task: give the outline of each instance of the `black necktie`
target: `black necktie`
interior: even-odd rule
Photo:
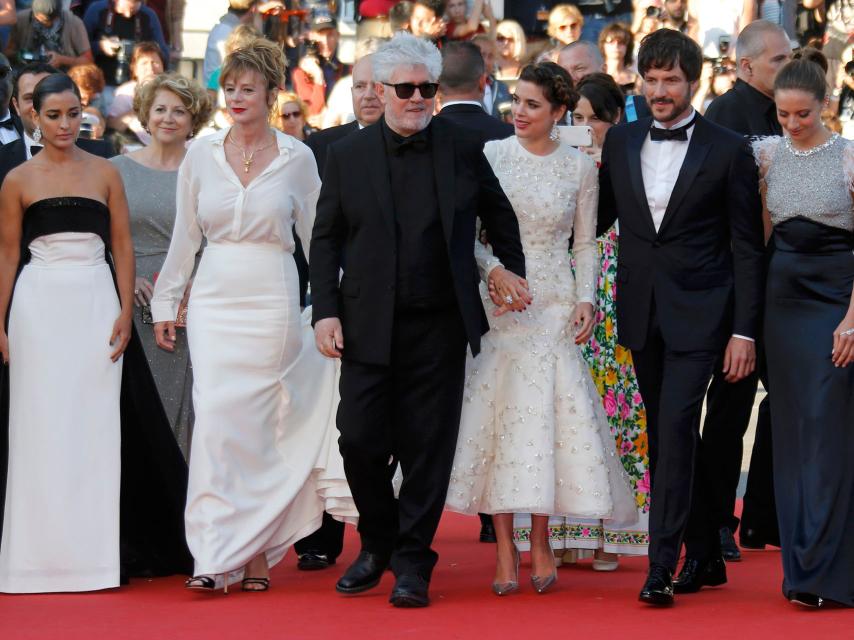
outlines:
[[[670,129],[666,129],[653,126],[650,130],[650,137],[651,141],[667,141],[671,140],[676,141],[688,141],[687,133],[688,129],[694,126],[697,117],[696,113],[689,123],[681,127]]]
[[[31,156],[35,156],[36,155],[41,151],[42,151],[43,147],[39,145],[34,145],[30,146],[30,152]]]
[[[0,121],[0,128],[2,128],[10,130],[15,130],[15,127],[14,122],[12,118],[7,118],[6,120]]]

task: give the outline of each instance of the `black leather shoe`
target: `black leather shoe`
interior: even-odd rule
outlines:
[[[672,573],[668,568],[661,565],[652,565],[649,570],[648,576],[644,585],[639,595],[639,600],[646,603],[654,605],[665,606],[672,605],[674,600],[673,593]]]
[[[383,574],[389,563],[389,557],[362,550],[357,558],[338,581],[336,585],[336,591],[347,594],[357,594],[370,589],[378,585]]]
[[[480,543],[497,543],[497,540],[494,525],[490,522],[488,523],[482,523],[479,536]]]
[[[681,571],[673,583],[674,592],[681,594],[698,592],[702,586],[718,586],[727,583],[726,569],[724,561],[720,555],[704,561],[692,558],[686,558]]]
[[[767,545],[780,547],[779,536],[768,536],[762,533],[760,530],[742,526],[739,531],[739,541],[742,548],[754,550],[763,550]]]
[[[814,594],[803,592],[789,592],[788,598],[791,603],[813,608],[820,608],[826,605],[826,601],[822,598]]]
[[[430,602],[428,592],[429,582],[420,576],[413,574],[401,574],[396,580],[389,601],[393,606],[401,608],[419,608],[428,606]]]
[[[730,562],[736,562],[741,560],[741,553],[735,541],[733,533],[728,527],[722,527],[719,531],[720,546],[722,555],[725,561]]]
[[[310,550],[298,555],[297,569],[304,571],[312,571],[325,569],[335,564],[335,560],[317,550]]]

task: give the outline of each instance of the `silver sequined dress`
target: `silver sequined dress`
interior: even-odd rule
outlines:
[[[129,204],[131,230],[136,260],[136,275],[153,282],[155,273],[160,271],[168,250],[175,220],[177,171],[162,171],[149,168],[126,156],[119,156],[111,159],[122,176]],[[177,339],[174,353],[157,348],[151,324],[142,323],[142,308],[136,307],[134,315],[134,322],[140,337],[165,410],[182,452],[187,455],[193,420],[192,405],[192,372],[185,329],[177,328]]]
[[[481,290],[491,327],[484,337],[480,356],[468,359],[461,424],[447,501],[449,509],[467,513],[534,513],[610,519],[631,524],[637,517],[632,491],[618,457],[601,401],[579,347],[574,344],[571,317],[577,302],[594,302],[598,260],[595,237],[598,196],[597,172],[590,158],[566,144],[545,157],[528,153],[515,137],[486,144],[485,153],[518,217],[529,283],[535,303],[525,312],[491,316],[494,307],[483,284]],[[478,250],[478,262],[484,274],[497,264],[497,259]],[[577,281],[573,278],[568,253],[569,239],[574,235]]]

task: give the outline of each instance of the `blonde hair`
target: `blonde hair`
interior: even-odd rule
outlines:
[[[583,26],[584,20],[580,11],[576,6],[568,4],[559,4],[554,6],[549,14],[548,21],[547,34],[553,38],[557,38],[557,29],[558,23],[562,22],[568,18],[572,18],[578,22],[579,28]]]
[[[286,91],[279,91],[274,107],[271,112],[270,117],[270,124],[275,128],[279,129],[280,122],[281,108],[288,103],[295,103],[299,108],[304,122],[307,120],[309,113],[307,104],[294,92]]]
[[[263,37],[261,32],[253,26],[248,24],[240,24],[231,32],[225,41],[225,49],[226,53],[230,53],[247,45],[257,38]]]
[[[250,41],[240,48],[228,54],[221,68],[220,86],[224,88],[226,81],[233,77],[246,72],[255,72],[262,76],[269,90],[276,89],[285,85],[285,76],[286,60],[282,48],[277,44],[261,36]]]
[[[512,36],[514,43],[512,54],[513,58],[516,62],[520,62],[525,56],[527,45],[526,35],[522,26],[516,20],[501,20],[496,27],[496,33],[500,35],[508,35]]]
[[[201,128],[210,120],[213,108],[211,100],[208,94],[197,82],[175,73],[162,73],[138,85],[134,94],[133,109],[142,126],[147,129],[151,108],[159,91],[166,90],[177,96],[192,115],[192,136],[196,135]]]

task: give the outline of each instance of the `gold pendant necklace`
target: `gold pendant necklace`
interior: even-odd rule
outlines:
[[[246,150],[235,142],[232,135],[232,130],[230,130],[227,139],[242,153],[242,160],[244,167],[244,173],[248,174],[254,159],[255,153],[265,150],[274,144],[276,140],[275,136],[271,142],[261,147],[254,149],[247,154]]]

